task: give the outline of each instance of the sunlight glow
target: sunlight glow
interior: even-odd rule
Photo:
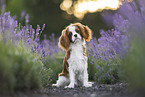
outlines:
[[[81,19],[83,18],[85,14],[89,12],[89,13],[93,13],[95,12],[105,10],[103,9],[117,10],[121,4],[120,0],[82,0],[74,1],[74,4],[72,0],[65,0],[61,3],[60,8],[65,11],[69,14],[74,14],[74,16],[80,19]]]
[[[67,10],[72,6],[72,0],[64,0],[60,5],[60,7],[61,9],[66,11]]]

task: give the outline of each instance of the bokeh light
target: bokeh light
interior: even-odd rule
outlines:
[[[118,9],[121,4],[121,1],[119,0],[80,0],[76,1],[70,0],[65,0],[60,4],[60,8],[64,11],[66,11],[69,15],[73,15],[72,14],[79,19],[82,19],[86,13],[93,13],[99,11],[101,11],[105,9],[115,10]]]

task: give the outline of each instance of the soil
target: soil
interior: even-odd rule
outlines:
[[[119,83],[112,85],[101,84],[97,85],[99,84],[94,84],[93,86],[89,88],[81,87],[75,87],[74,89],[70,89],[61,87],[57,88],[58,87],[52,87],[48,86],[48,87],[37,90],[29,91],[31,90],[23,91],[24,92],[20,91],[16,91],[15,93],[11,94],[0,95],[0,97],[145,97],[145,93],[144,92],[139,90],[140,91],[136,91],[134,92],[128,91],[128,85],[126,84]]]

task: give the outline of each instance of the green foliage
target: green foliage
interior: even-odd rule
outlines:
[[[48,78],[52,80],[48,82],[50,83],[55,83],[58,78],[58,74],[62,72],[62,67],[63,69],[62,65],[63,67],[62,63],[63,65],[63,58],[65,55],[63,54],[65,53],[60,50],[59,53],[51,55],[52,56],[49,56],[43,60],[44,67],[47,69],[50,69],[54,72],[51,72],[51,76]],[[47,84],[49,83],[47,82],[46,82]]]
[[[120,63],[118,62],[120,62],[119,58],[117,59],[113,59],[109,58],[111,59],[107,58],[110,60],[104,60],[103,57],[102,58],[101,56],[99,60],[91,57],[89,57],[89,63],[88,67],[89,65],[88,69],[90,80],[93,80],[98,83],[109,84],[111,84],[115,83],[119,81],[118,74],[118,68]],[[92,62],[90,62],[91,60],[95,60]]]
[[[48,69],[44,67],[43,66],[40,74],[41,80],[41,86],[44,87],[48,86],[52,81],[52,78],[51,80],[53,71],[49,68]]]
[[[20,17],[20,13],[24,10],[26,10],[26,7],[24,3],[24,0],[6,0],[6,11],[9,11],[13,14],[11,15],[16,15],[19,19]]]
[[[42,85],[41,84],[43,85],[42,81],[44,78],[43,79],[41,78],[45,76],[46,79],[46,75],[47,74],[48,78],[50,75],[48,75],[51,71],[50,69],[48,70],[43,69],[42,66],[43,65],[39,58],[34,54],[31,53],[29,48],[26,48],[24,44],[21,44],[16,46],[12,46],[9,42],[5,44],[1,41],[0,42],[0,49],[1,47],[0,54],[0,77],[1,75],[0,82],[0,91],[2,92],[7,91],[11,91],[19,89],[19,90],[28,89],[33,89],[38,88]],[[43,72],[46,72],[46,74],[45,73]]]
[[[142,42],[145,41],[144,39],[136,39],[134,40],[133,40],[131,44],[131,48],[132,48],[127,56],[128,57],[125,57],[122,61],[122,67],[124,70],[124,75],[123,77],[127,79],[127,80],[131,85],[134,88],[144,88],[145,90],[145,74],[144,76],[145,72],[145,64],[144,60],[145,60],[144,54],[145,50],[145,44]]]
[[[1,47],[0,54],[0,77],[1,75],[0,82],[0,91],[8,89],[12,90],[15,86],[15,84],[16,80],[14,76],[14,72],[13,68],[14,68],[11,64],[13,60],[11,59],[12,55],[11,57],[11,51],[13,51],[13,49],[9,49],[7,48],[8,46],[2,44],[1,40],[0,42],[0,49]]]

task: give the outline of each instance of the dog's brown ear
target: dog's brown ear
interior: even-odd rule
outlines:
[[[87,26],[83,25],[80,23],[76,23],[73,25],[75,25],[80,29],[82,37],[87,41],[91,41],[90,40],[92,37],[92,33],[91,29]]]
[[[70,41],[66,32],[66,30],[65,28],[62,32],[62,34],[59,39],[59,47],[64,50],[68,51],[69,50],[70,42]]]
[[[87,26],[84,26],[84,31],[83,36],[86,41],[90,41],[90,40],[92,37],[92,33],[91,29]]]

